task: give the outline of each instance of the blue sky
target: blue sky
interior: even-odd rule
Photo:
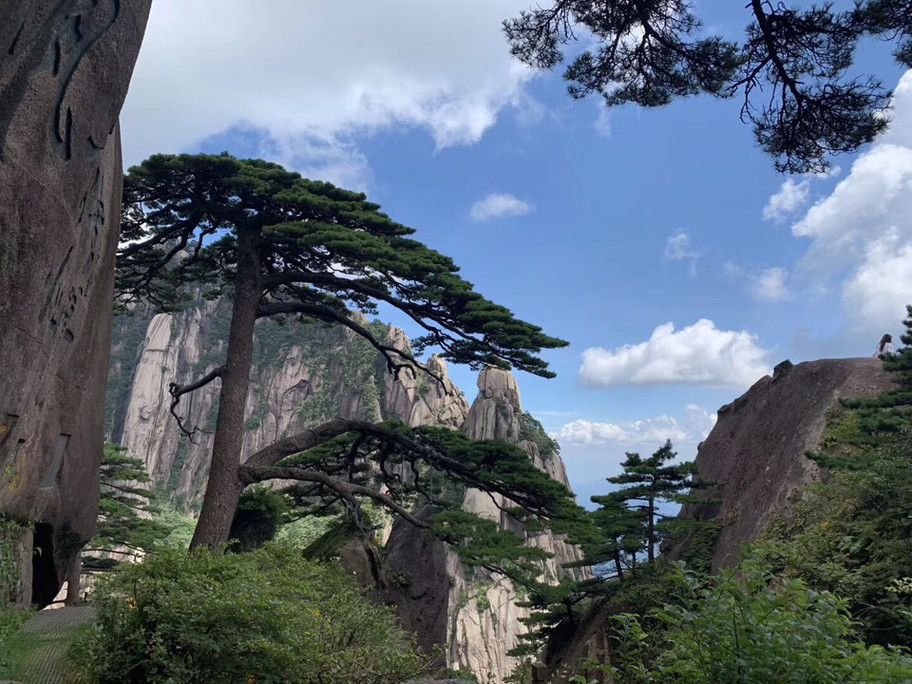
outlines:
[[[861,154],[833,160],[840,171],[826,177],[782,177],[754,145],[752,132],[738,121],[739,102],[692,98],[655,111],[629,107],[605,113],[597,100],[571,101],[559,74],[533,73],[511,61],[498,25],[528,3],[515,0],[391,0],[387,2],[311,3],[240,0],[156,0],[123,116],[125,162],[132,165],[151,153],[205,150],[268,158],[312,176],[364,191],[395,219],[417,229],[417,238],[453,258],[481,293],[572,344],[545,355],[559,376],[551,381],[520,375],[524,405],[558,436],[573,484],[583,496],[599,492],[628,449],[649,452],[668,436],[688,459],[712,424],[714,413],[780,361],[870,354],[882,333],[900,333],[904,302],[912,302],[912,74],[906,76],[897,92],[892,130]],[[894,87],[903,75],[882,45],[865,48],[859,61]],[[707,24],[737,37],[744,19],[739,3],[722,10],[715,4],[703,11]],[[450,368],[459,385],[474,398],[474,372]]]

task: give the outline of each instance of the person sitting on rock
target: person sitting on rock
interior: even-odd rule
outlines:
[[[892,353],[893,350],[892,345],[892,336],[889,334],[884,334],[879,343],[876,350],[873,355],[873,357],[878,357],[884,354]]]

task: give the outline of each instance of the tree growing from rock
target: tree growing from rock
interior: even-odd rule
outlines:
[[[646,552],[648,563],[654,563],[656,550],[674,522],[674,517],[661,512],[660,507],[662,503],[682,503],[686,491],[693,487],[692,476],[695,471],[694,461],[672,463],[676,456],[670,441],[667,442],[649,457],[644,459],[637,453],[626,453],[627,458],[622,464],[623,472],[619,475],[608,478],[609,482],[624,486],[615,493],[615,500],[623,500],[629,509],[636,512],[641,531],[642,550]],[[624,524],[626,515],[617,509],[609,498],[608,502],[598,501],[604,508],[607,502],[615,512],[614,519]],[[606,519],[604,524],[609,525],[611,520]]]
[[[340,501],[357,514],[359,499],[372,498],[418,525],[429,526],[408,513],[409,498],[422,494],[422,473],[439,470],[472,487],[503,494],[522,508],[547,518],[572,510],[572,498],[565,489],[534,468],[521,450],[494,443],[475,443],[450,431],[338,419],[278,441],[252,455],[241,466],[243,429],[256,321],[262,318],[302,318],[342,326],[369,341],[385,358],[390,372],[429,372],[409,353],[386,344],[350,315],[356,311],[375,315],[381,305],[398,309],[426,332],[413,342],[417,353],[434,346],[445,359],[474,366],[515,367],[547,378],[553,375],[538,355],[542,350],[566,345],[478,294],[451,260],[410,237],[413,230],[390,219],[363,195],[304,178],[277,165],[259,160],[241,160],[226,155],[155,155],[130,171],[125,178],[122,239],[118,265],[118,288],[122,303],[144,300],[165,311],[180,307],[190,287],[201,288],[206,297],[230,297],[233,308],[225,363],[192,383],[170,386],[176,417],[180,397],[218,379],[221,384],[210,471],[193,546],[218,544],[226,541],[241,492],[249,484],[277,477],[306,482],[315,501]],[[370,484],[359,482],[366,461],[374,461]]]
[[[853,151],[871,140],[889,124],[883,115],[890,93],[875,76],[852,70],[855,53],[862,38],[873,38],[894,43],[897,63],[912,68],[912,0],[857,0],[851,8],[839,9],[830,2],[801,9],[771,0],[750,0],[746,4],[747,25],[740,43],[705,28],[692,3],[682,0],[555,0],[503,24],[514,55],[526,64],[549,70],[564,61],[564,47],[581,40],[587,43],[565,70],[570,95],[576,99],[599,93],[608,107],[632,103],[645,107],[663,106],[680,97],[707,94],[720,98],[742,95],[741,119],[752,124],[757,143],[773,158],[779,171],[801,173],[826,169],[828,155]]]

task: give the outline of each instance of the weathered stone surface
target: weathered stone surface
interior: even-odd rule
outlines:
[[[871,396],[890,387],[891,381],[878,359],[857,358],[820,360],[794,365],[786,361],[777,366],[772,377],[766,375],[734,402],[719,409],[717,424],[699,448],[696,462],[700,479],[722,485],[716,495],[722,500],[716,505],[684,505],[681,516],[708,519],[715,516],[721,525],[712,560],[714,571],[737,563],[740,545],[755,539],[769,523],[787,510],[803,486],[819,477],[819,468],[804,453],[816,450],[824,429],[827,413],[838,405],[838,399]]]
[[[426,653],[431,653],[446,642],[448,628],[450,580],[448,574],[449,553],[445,544],[429,532],[415,527],[401,519],[396,519],[384,552],[384,578],[386,585],[383,599],[397,607],[400,624],[408,631],[416,636],[419,647]],[[428,520],[438,509],[430,507],[417,512],[416,517],[421,520]]]
[[[390,598],[397,606],[404,626],[416,634],[422,647],[429,652],[434,646],[446,647],[446,664],[448,668],[473,672],[482,684],[500,684],[512,671],[519,661],[506,654],[519,643],[518,638],[526,629],[520,620],[529,615],[528,609],[517,607],[518,596],[511,581],[480,569],[468,570],[455,553],[420,529],[398,521],[387,544],[385,569]],[[474,439],[507,441],[523,448],[537,467],[567,485],[566,474],[559,454],[541,454],[536,444],[521,438],[520,418],[522,410],[517,382],[512,373],[488,367],[478,377],[478,394],[460,430]],[[510,505],[501,497],[470,489],[465,494],[462,508],[499,523],[502,527],[527,536],[527,542],[555,554],[543,567],[543,576],[554,579],[563,572],[560,564],[580,559],[579,550],[551,534],[526,534],[521,524],[497,507]]]
[[[246,456],[284,436],[304,430],[307,426],[337,417],[383,420],[396,419],[414,426],[430,424],[456,426],[463,423],[469,408],[462,394],[449,379],[444,360],[432,357],[427,366],[442,380],[438,383],[425,374],[401,370],[397,378],[387,372],[379,353],[362,349],[369,345],[347,329],[292,323],[282,326],[266,320],[257,325],[257,349],[248,397],[243,452]],[[139,315],[135,321],[119,321],[118,334],[129,339],[131,323],[146,328],[135,360],[128,368],[112,367],[112,373],[131,373],[126,392],[110,398],[109,415],[123,415],[110,425],[112,439],[126,446],[132,456],[142,459],[154,481],[165,485],[178,505],[193,505],[200,498],[208,469],[220,383],[216,381],[184,397],[176,410],[190,428],[200,428],[191,442],[182,436],[170,409],[169,385],[191,383],[222,363],[226,346],[229,309],[228,302],[199,300],[180,314]],[[407,351],[411,344],[401,329],[388,328],[388,343]],[[119,358],[130,361],[133,353],[125,348]]]
[[[58,583],[94,529],[102,439],[102,405],[108,357],[114,257],[119,230],[121,167],[117,120],[147,20],[150,0],[0,0],[0,253],[0,460],[0,511],[22,520],[39,521],[50,526],[54,572]]]

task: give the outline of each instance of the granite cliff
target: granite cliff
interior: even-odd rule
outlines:
[[[679,515],[699,519],[715,519],[721,527],[712,552],[713,571],[734,565],[738,559],[740,545],[753,540],[778,516],[785,514],[805,485],[820,478],[820,468],[804,454],[817,449],[830,412],[839,406],[839,399],[872,396],[890,387],[891,381],[878,358],[817,360],[794,365],[787,360],[775,367],[774,375],[761,378],[745,394],[719,409],[717,423],[699,448],[696,460],[698,479],[719,484],[713,495],[719,503],[685,505]]]
[[[152,0],[0,0],[0,236],[0,363],[4,369],[0,379],[0,513],[24,524],[15,541],[23,567],[17,593],[20,601],[44,605],[52,600],[94,530],[102,446],[102,401],[109,350],[114,257],[119,233],[122,177],[118,119],[143,35]]]
[[[243,453],[250,454],[279,438],[335,417],[381,420],[397,419],[412,425],[436,424],[457,427],[462,424],[469,409],[462,394],[449,380],[445,362],[433,357],[428,366],[444,380],[439,384],[425,375],[402,371],[396,379],[388,373],[382,359],[367,342],[346,329],[321,324],[282,323],[266,320],[257,323],[256,356],[247,403]],[[169,383],[188,383],[223,363],[225,353],[229,312],[226,302],[199,300],[180,314],[120,316],[116,320],[106,414],[109,439],[123,444],[134,457],[143,459],[152,478],[177,506],[189,510],[198,506],[208,466],[219,386],[215,382],[185,397],[174,411],[185,419],[186,426],[197,430],[191,441],[182,437],[170,408]],[[406,350],[410,343],[401,330],[361,320],[391,344]]]
[[[510,372],[490,368],[479,373],[477,397],[470,408],[461,392],[448,378],[445,362],[433,357],[427,365],[444,380],[440,384],[423,374],[400,373],[395,379],[372,347],[346,329],[322,325],[260,321],[256,337],[256,357],[248,400],[243,452],[249,454],[280,437],[337,416],[375,420],[397,419],[414,426],[433,424],[459,429],[474,439],[499,439],[521,446],[536,466],[566,485],[568,480],[556,446],[532,417],[523,412],[516,380]],[[224,302],[198,300],[181,313],[152,315],[138,311],[116,320],[105,424],[110,439],[123,443],[134,457],[142,458],[154,480],[175,504],[191,511],[198,505],[208,465],[212,424],[217,406],[217,384],[209,385],[183,399],[176,412],[198,430],[192,441],[182,438],[170,410],[169,383],[187,383],[222,363],[229,314]],[[472,671],[484,683],[500,684],[516,664],[507,654],[524,628],[519,620],[529,612],[516,606],[517,592],[509,581],[465,568],[454,553],[424,532],[400,521],[394,524],[384,549],[366,551],[351,543],[340,552],[344,563],[375,588],[377,598],[398,605],[401,623],[415,634],[424,648],[444,647],[447,667]],[[548,533],[527,534],[530,543],[555,553],[543,571],[552,578],[562,572],[561,563],[578,559],[578,550]],[[523,533],[520,523],[501,511],[490,496],[470,489],[464,495],[464,508],[499,522],[501,526]],[[410,341],[400,330],[362,320],[377,335],[399,348],[408,349]]]

